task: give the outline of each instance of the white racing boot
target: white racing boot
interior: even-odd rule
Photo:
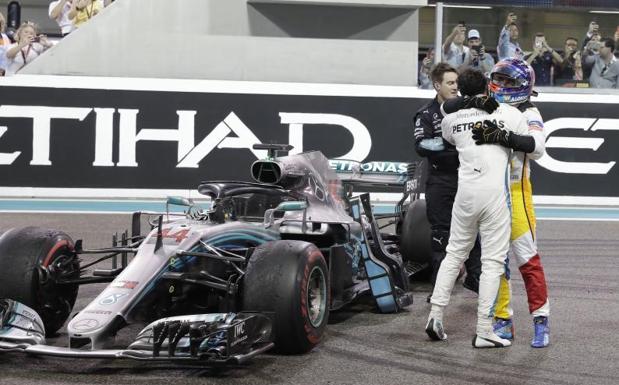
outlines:
[[[426,324],[426,333],[432,340],[437,341],[447,340],[447,335],[443,329],[443,314],[445,310],[445,307],[440,305],[432,304],[432,307],[428,316],[428,321]]]
[[[498,348],[511,346],[511,341],[499,337],[493,332],[487,332],[485,333],[479,333],[474,336],[472,343],[473,347],[478,348]]]
[[[444,331],[443,326],[443,319],[444,307],[439,305],[434,305],[433,303],[428,319],[425,330],[427,335],[433,340],[438,341],[447,339],[447,336]]]
[[[432,318],[430,318],[427,323],[425,330],[428,336],[433,340],[438,341],[447,339],[447,335],[444,331],[442,321]]]

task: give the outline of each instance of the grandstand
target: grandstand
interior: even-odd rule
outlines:
[[[416,60],[419,7],[426,5],[426,0],[400,0],[394,1],[350,0],[285,1],[273,0],[185,0],[181,1],[155,0],[117,0],[78,32],[65,38],[51,51],[23,69],[22,74],[76,75],[267,81],[396,85],[416,85]],[[45,2],[29,0],[32,10],[39,10]]]
[[[413,0],[117,0],[90,23],[21,71],[26,74],[237,80],[413,86],[418,82],[416,68],[428,49],[436,45],[436,1]],[[612,37],[616,29],[618,3],[601,0],[577,1],[558,0],[485,2],[460,0],[449,2],[441,13],[441,39],[449,34],[454,25],[461,21],[480,32],[489,53],[496,54],[496,43],[506,11],[515,10],[520,16],[520,40],[525,51],[537,32],[544,32],[549,45],[562,52],[565,37],[570,36],[582,39],[590,20],[598,21],[601,35]],[[49,0],[21,0],[21,20],[35,21],[44,34],[60,38],[58,26],[48,16]],[[11,1],[1,0],[0,9],[5,9]]]

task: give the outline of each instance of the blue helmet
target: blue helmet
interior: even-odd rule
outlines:
[[[535,74],[531,66],[524,60],[514,58],[510,58],[499,61],[493,68],[490,75],[490,81],[488,86],[489,94],[499,102],[515,105],[519,104],[528,100],[533,91],[533,87],[535,82]]]

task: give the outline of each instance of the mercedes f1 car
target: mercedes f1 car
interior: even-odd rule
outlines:
[[[167,203],[188,206],[182,217],[167,213],[133,213],[131,231],[114,238],[112,248],[90,250],[61,231],[31,227],[5,230],[0,239],[0,351],[19,351],[31,354],[67,357],[124,358],[143,360],[198,361],[210,364],[240,363],[271,348],[286,355],[308,352],[321,341],[331,311],[339,309],[364,293],[370,293],[380,312],[397,312],[413,302],[409,286],[410,276],[423,268],[424,255],[429,255],[429,234],[423,201],[416,199],[417,177],[406,164],[329,161],[320,151],[280,157],[278,152],[291,150],[288,145],[255,145],[269,152],[269,158],[252,163],[251,174],[256,182],[216,181],[200,183],[198,191],[212,199],[209,209],[199,209],[189,199],[173,197]],[[394,214],[374,216],[368,194],[354,195],[356,189],[370,186],[395,187],[405,192]],[[105,282],[109,284],[96,298],[70,318],[80,285]],[[129,346],[117,348],[114,337],[124,326],[137,323],[146,325]],[[70,319],[66,328],[68,347],[46,345],[46,338],[55,334]],[[394,234],[382,232],[378,220],[387,217],[397,228]],[[147,218],[151,230],[142,236],[143,218]],[[412,202],[404,209],[405,200],[410,194]],[[92,257],[85,264],[83,256],[89,253]],[[93,269],[105,261],[107,268]]]

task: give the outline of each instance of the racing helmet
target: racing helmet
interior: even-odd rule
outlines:
[[[531,66],[524,60],[513,58],[509,58],[499,61],[493,68],[490,75],[490,81],[488,85],[488,89],[490,96],[494,97],[498,102],[516,105],[526,101],[532,93],[535,80],[535,73]]]

